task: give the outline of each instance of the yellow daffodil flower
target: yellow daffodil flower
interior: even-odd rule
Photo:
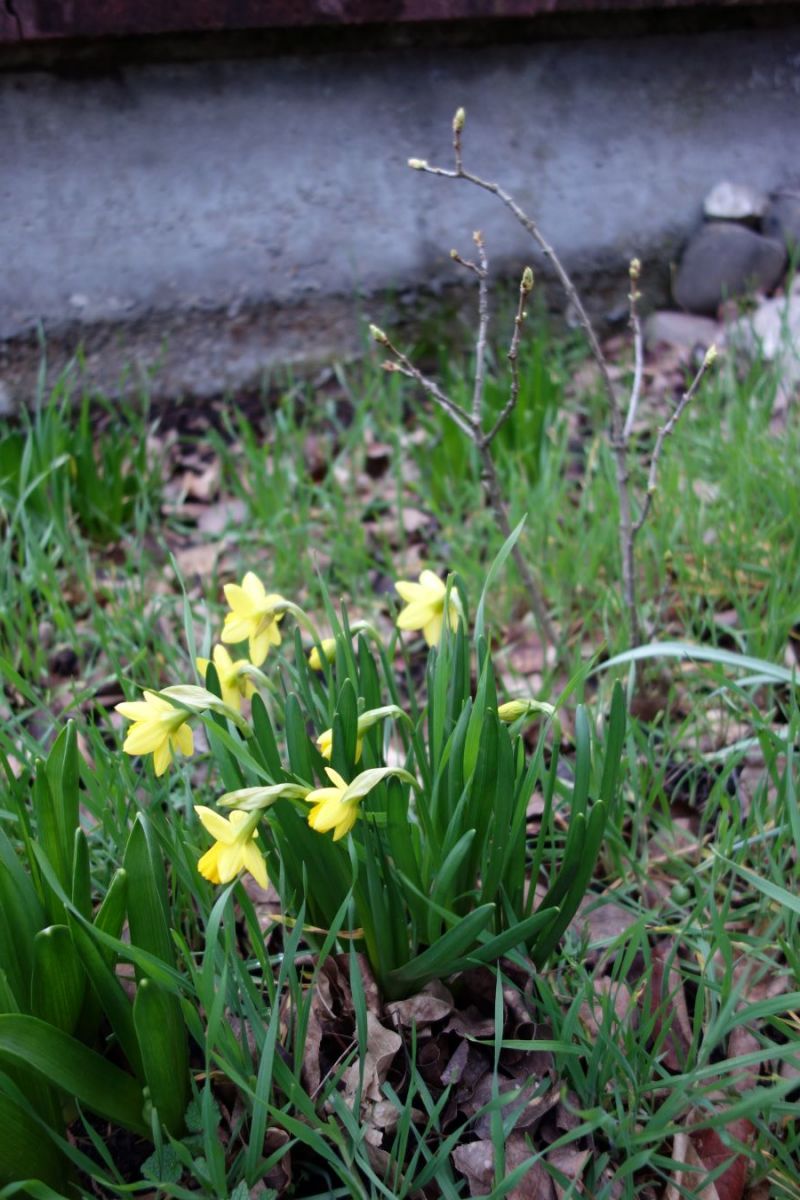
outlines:
[[[550,717],[555,713],[555,706],[549,703],[532,699],[517,699],[502,704],[498,707],[497,715],[502,722],[510,724],[522,717],[540,714]]]
[[[377,723],[388,718],[401,718],[409,721],[407,714],[397,706],[389,705],[366,711],[358,717],[355,761],[358,762],[361,756],[363,739],[365,733]],[[316,740],[320,754],[329,761],[332,755],[333,737],[333,729],[326,729]]]
[[[154,772],[158,777],[165,772],[172,759],[173,752],[177,751],[189,757],[193,752],[193,734],[187,723],[188,713],[174,707],[169,701],[150,691],[145,691],[143,701],[124,702],[115,706],[122,716],[133,722],[124,741],[123,750],[130,755],[143,755],[153,752]]]
[[[229,820],[205,806],[195,806],[195,811],[206,830],[216,839],[214,844],[198,861],[198,871],[205,878],[216,885],[230,882],[242,871],[249,872],[260,887],[267,888],[268,881],[265,859],[255,843],[259,813],[252,814],[240,811],[233,811]]]
[[[323,662],[319,652],[321,646],[323,657],[330,663],[334,662],[336,651],[336,639],[332,637],[322,639],[319,647],[315,645],[311,650],[308,657],[309,666],[316,671],[321,671],[323,668]]]
[[[320,753],[325,759],[330,760],[332,755],[333,739],[333,729],[327,729],[316,740],[318,748]],[[355,756],[355,762],[359,761],[361,757],[363,738],[357,737]]]
[[[211,660],[200,658],[196,660],[198,671],[205,680],[209,661],[213,661],[219,678],[223,701],[238,713],[241,709],[241,698],[251,698],[256,690],[254,683],[245,673],[251,665],[248,659],[233,661],[224,646],[218,643],[214,647]]]
[[[224,589],[225,596],[231,610],[225,617],[221,640],[226,643],[235,643],[248,640],[250,660],[256,666],[260,666],[266,658],[271,646],[279,646],[281,639],[278,624],[284,614],[283,606],[287,603],[281,595],[274,593],[268,594],[258,577],[252,572],[247,572],[241,585],[227,584]]]
[[[438,645],[443,628],[446,585],[431,570],[424,570],[419,577],[419,582],[397,581],[395,587],[406,606],[399,614],[396,623],[399,629],[408,631],[421,630],[428,646]],[[450,628],[456,630],[461,615],[461,607],[456,590],[451,589],[448,607],[448,617]]]
[[[314,806],[308,816],[308,824],[317,832],[325,833],[334,830],[333,841],[339,840],[352,829],[358,816],[358,805],[371,789],[388,776],[393,775],[416,787],[416,781],[408,772],[401,768],[386,767],[369,769],[361,773],[349,784],[332,768],[328,767],[324,769],[334,787],[314,789],[307,794],[305,799]]]
[[[355,823],[358,813],[358,803],[346,803],[345,798],[349,784],[332,768],[328,767],[325,772],[334,787],[315,789],[308,793],[306,800],[314,805],[308,817],[309,826],[316,831],[324,833],[334,829],[333,841],[338,840],[350,831]]]

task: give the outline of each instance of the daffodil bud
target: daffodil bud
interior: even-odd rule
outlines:
[[[539,713],[549,717],[555,713],[555,706],[546,702],[529,699],[518,699],[501,704],[497,711],[498,718],[505,723],[510,724],[522,717],[529,716]]]
[[[226,793],[218,798],[217,803],[222,806],[245,812],[261,811],[269,807],[280,799],[304,799],[311,789],[307,786],[288,782],[278,784],[238,789]]]

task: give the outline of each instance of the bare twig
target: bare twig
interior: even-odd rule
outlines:
[[[518,350],[522,327],[526,314],[525,306],[533,286],[533,273],[531,267],[526,267],[520,283],[518,306],[514,321],[514,328],[507,356],[511,373],[511,381],[508,400],[493,426],[485,438],[487,446],[491,444],[515,408],[518,398],[520,384],[518,366]]]
[[[488,295],[488,260],[481,232],[476,231],[473,236],[480,262],[480,269],[478,273],[479,285],[479,312],[474,385],[471,414],[473,423],[480,429],[483,403],[487,336],[489,318]]]
[[[371,337],[394,356],[394,360],[384,363],[384,369],[399,372],[415,381],[467,436],[476,448],[481,461],[481,479],[488,501],[504,539],[510,536],[511,528],[503,495],[490,449],[492,435],[483,434],[481,410],[469,414],[441,389],[438,384],[422,373],[391,341],[384,331],[372,324],[370,328]],[[515,544],[512,555],[528,594],[532,611],[542,638],[552,645],[557,645],[557,634],[549,618],[541,590],[519,547]]]
[[[634,374],[627,415],[623,429],[622,437],[626,445],[631,435],[640,397],[643,377],[643,334],[637,304],[642,295],[638,290],[638,282],[641,271],[641,262],[635,258],[630,263],[629,272],[631,288],[629,295],[630,313],[630,326],[632,331],[634,347]]]
[[[453,143],[454,155],[457,171],[463,170],[461,138],[465,122],[465,111],[463,107],[457,110],[454,116],[452,125],[453,133]]]
[[[370,325],[370,334],[377,343],[383,346],[393,354],[396,361],[384,363],[384,369],[398,372],[416,381],[471,440],[475,440],[477,430],[469,414],[439,388],[435,382],[424,375],[390,340],[383,330],[376,326]]]
[[[640,531],[649,513],[656,489],[658,467],[665,441],[672,433],[685,410],[693,399],[704,376],[717,357],[716,347],[712,345],[707,352],[701,365],[688,389],[681,397],[674,411],[666,423],[658,432],[651,459],[648,477],[647,493],[638,519],[633,526],[632,532],[634,538]]]

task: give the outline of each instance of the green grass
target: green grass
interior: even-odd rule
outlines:
[[[367,1140],[358,1097],[339,1083],[354,1062],[366,1070],[367,1003],[354,959],[344,966],[354,1005],[340,1060],[312,1098],[300,1070],[313,982],[325,955],[310,959],[297,927],[259,937],[257,916],[240,885],[217,896],[194,870],[203,840],[191,803],[208,801],[210,765],[201,756],[155,783],[141,762],[122,755],[110,707],[139,688],[195,679],[185,636],[184,582],[198,651],[205,653],[222,609],[221,583],[254,568],[269,585],[313,608],[321,597],[320,577],[366,615],[397,610],[384,594],[413,561],[458,570],[474,599],[503,540],[483,500],[477,464],[456,430],[403,380],[369,361],[340,370],[322,393],[295,381],[238,411],[233,401],[218,405],[206,430],[180,433],[181,446],[219,457],[221,492],[242,505],[223,533],[199,533],[186,510],[161,515],[168,472],[159,413],[143,403],[121,406],[76,398],[67,380],[0,438],[0,750],[8,778],[0,819],[13,838],[27,786],[25,768],[72,715],[84,740],[84,815],[92,846],[93,894],[103,897],[137,810],[147,810],[171,873],[171,906],[187,1020],[195,1040],[196,1093],[186,1138],[157,1148],[144,1173],[166,1195],[245,1196],[270,1162],[274,1180],[290,1154],[297,1196],[404,1197],[468,1193],[451,1153],[481,1126],[496,1150],[495,1196],[504,1195],[500,1162],[517,1120],[509,1081],[515,1035],[501,995],[494,1002],[494,1089],[468,1118],[457,1106],[458,1083],[432,1084],[425,1035],[410,1036],[383,1084],[383,1100],[397,1110],[397,1124],[378,1155]],[[598,912],[614,900],[626,920],[570,930],[555,966],[522,982],[510,964],[504,985],[534,1003],[537,1038],[553,1041],[548,1085],[560,1090],[562,1121],[545,1144],[534,1129],[521,1144],[554,1176],[552,1146],[591,1148],[583,1190],[595,1200],[660,1195],[673,1174],[675,1138],[688,1128],[715,1129],[779,1200],[797,1200],[800,1159],[796,1083],[781,1064],[800,1058],[800,968],[797,897],[800,834],[795,753],[800,726],[795,690],[719,664],[683,670],[672,660],[653,660],[617,671],[633,698],[623,794],[592,889]],[[652,640],[696,641],[783,665],[799,620],[800,423],[792,412],[779,436],[769,426],[777,379],[763,363],[743,372],[723,361],[665,448],[654,509],[638,544],[643,619]],[[498,465],[513,524],[528,513],[522,543],[564,636],[560,661],[516,686],[546,694],[593,654],[615,655],[627,649],[619,582],[614,476],[600,394],[566,395],[580,352],[538,323],[524,343],[520,405],[498,446]],[[508,626],[534,639],[521,586],[508,563],[486,613],[499,644]],[[170,558],[185,542],[218,544],[217,569],[179,582]],[[469,371],[452,352],[440,364],[440,379],[457,399],[470,395]],[[103,1166],[80,1164],[112,1195],[125,1193],[113,1150]],[[602,712],[609,680],[602,672],[586,682],[586,694]],[[505,384],[500,355],[488,388],[489,406],[502,406]],[[643,486],[653,433],[642,432],[634,478]],[[380,469],[367,456],[373,442],[389,447]],[[407,508],[427,514],[409,533],[401,515]],[[641,408],[652,432],[667,412]],[[777,974],[786,975],[786,995],[772,995]],[[679,996],[685,1000],[688,1025],[679,1029]],[[687,1197],[704,1181],[683,1182]],[[285,1131],[264,1144],[265,1129]]]

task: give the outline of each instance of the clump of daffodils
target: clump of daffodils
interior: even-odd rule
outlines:
[[[374,627],[363,620],[335,628],[333,636],[321,637],[312,619],[296,604],[266,586],[253,571],[223,589],[229,608],[210,656],[197,658],[196,668],[205,685],[177,684],[117,706],[121,715],[132,722],[122,748],[131,755],[153,754],[155,774],[163,775],[176,752],[188,757],[193,753],[192,720],[208,723],[211,754],[225,751],[228,777],[237,754],[243,785],[218,797],[216,809],[198,802],[193,809],[210,843],[198,857],[198,872],[213,885],[226,885],[245,873],[264,889],[270,877],[295,880],[293,887],[309,888],[309,900],[331,888],[339,906],[355,863],[368,872],[363,894],[376,904],[376,870],[385,871],[395,862],[423,896],[432,886],[438,908],[447,896],[436,891],[451,875],[466,896],[473,878],[492,874],[492,865],[467,855],[468,844],[487,813],[498,810],[492,790],[517,759],[491,767],[486,797],[476,794],[474,813],[465,803],[483,742],[476,721],[493,721],[516,736],[526,721],[553,718],[553,706],[531,697],[498,702],[483,683],[476,697],[454,694],[448,657],[457,638],[464,647],[467,629],[465,603],[455,583],[426,568],[416,580],[397,580],[395,587],[402,603],[394,618],[398,632],[420,633],[428,647],[437,649],[436,669],[444,673],[437,692],[453,711],[439,716],[439,742],[426,752],[419,741],[426,723],[397,704],[398,688],[386,673],[392,659]],[[451,774],[458,791],[457,819],[468,823],[446,852],[448,867],[436,886],[425,884],[423,870],[435,870],[436,854],[423,843],[453,818],[433,817],[427,792],[437,771],[435,754],[466,755],[463,765],[454,764],[436,786],[439,806]],[[291,694],[282,699],[287,665],[265,667],[270,651],[281,652],[286,619],[295,620],[312,642],[288,672]],[[459,716],[473,730],[452,749],[441,740]],[[433,930],[442,923],[435,908],[413,919]],[[358,848],[346,852],[346,866],[329,857],[357,836]],[[380,957],[380,938],[367,945],[371,960]],[[462,855],[468,873],[460,883],[456,867]],[[298,822],[309,830],[312,841],[299,840]],[[223,744],[216,739],[221,717],[227,732]],[[359,922],[369,928],[369,914],[359,913]],[[469,687],[469,674],[461,672],[461,687]]]

